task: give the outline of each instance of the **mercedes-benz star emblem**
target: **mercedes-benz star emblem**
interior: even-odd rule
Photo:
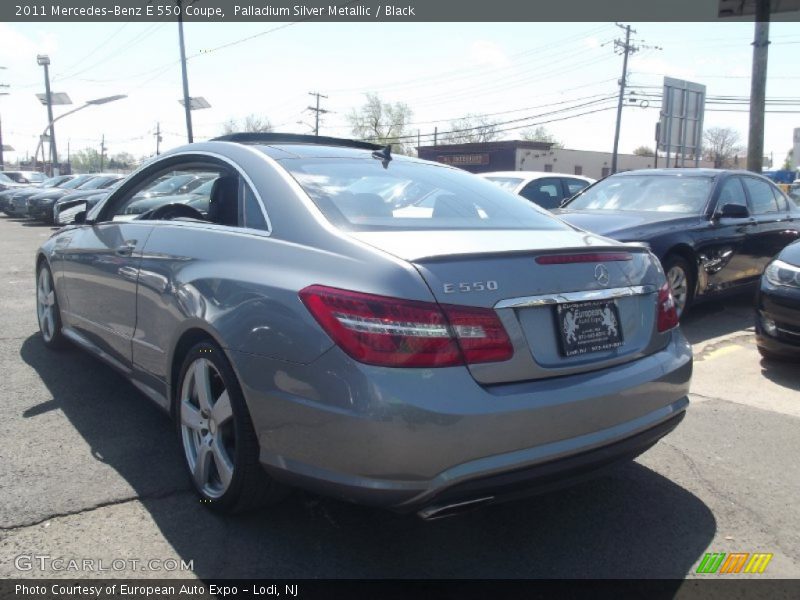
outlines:
[[[594,275],[596,280],[600,285],[604,286],[608,285],[610,278],[609,273],[607,267],[603,264],[598,264],[595,268]]]

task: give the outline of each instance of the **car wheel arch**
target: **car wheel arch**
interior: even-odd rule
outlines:
[[[225,346],[217,333],[212,331],[206,326],[196,323],[190,323],[181,331],[172,347],[169,357],[167,375],[168,373],[167,389],[171,418],[177,418],[176,411],[177,384],[180,374],[180,370],[184,359],[189,351],[197,344],[204,341],[211,342],[224,351]]]

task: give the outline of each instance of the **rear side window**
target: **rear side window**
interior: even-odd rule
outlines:
[[[533,181],[527,185],[519,192],[522,196],[542,207],[548,209],[553,209],[558,207],[563,196],[560,183],[557,178],[544,178]]]
[[[789,206],[788,199],[780,189],[776,187],[772,187],[772,191],[777,203],[779,211],[785,211],[789,210]]]
[[[386,163],[367,154],[365,158],[337,158],[283,159],[279,163],[289,171],[330,222],[343,229],[361,231],[396,230],[508,229],[567,230],[567,226],[524,199],[482,178],[457,169],[420,162],[398,157]]]
[[[266,231],[268,227],[260,202],[251,189],[244,181],[240,180],[240,185],[243,190],[244,198],[243,207],[244,205],[244,227]]]
[[[774,212],[778,212],[778,204],[772,192],[771,186],[767,183],[751,177],[745,177],[743,180],[748,192],[750,198],[751,210],[752,214],[764,214]]]
[[[564,178],[563,181],[565,185],[568,195],[571,196],[584,189],[589,186],[589,182],[582,180],[570,178]]]

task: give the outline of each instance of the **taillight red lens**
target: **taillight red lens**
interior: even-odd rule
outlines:
[[[310,312],[339,347],[356,360],[369,364],[398,367],[446,367],[468,363],[501,361],[510,358],[514,354],[509,338],[494,311],[487,309],[446,305],[442,307],[435,303],[399,299],[314,285],[300,291],[299,296]]]
[[[657,309],[657,328],[659,332],[664,332],[678,326],[679,320],[675,303],[668,283],[666,283],[658,290]]]

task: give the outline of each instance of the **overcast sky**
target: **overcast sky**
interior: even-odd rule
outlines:
[[[185,24],[190,94],[207,98],[213,108],[194,112],[195,140],[220,135],[223,121],[253,113],[268,117],[279,131],[308,132],[314,116],[304,109],[314,101],[308,92],[318,90],[329,97],[321,106],[333,112],[324,118],[321,134],[347,136],[346,113],[363,102],[365,92],[377,92],[384,100],[405,102],[413,109],[412,131],[430,135],[437,124],[442,132],[450,120],[471,113],[492,113],[508,130],[596,110],[588,115],[550,122],[545,125],[567,148],[611,151],[615,113],[610,97],[616,94],[623,59],[613,51],[613,40],[624,33],[613,24],[591,23],[442,24],[336,23],[250,23]],[[53,92],[67,92],[76,106],[90,99],[125,93],[129,98],[71,115],[55,126],[60,154],[99,144],[104,133],[109,153],[154,154],[154,129],[160,121],[166,149],[186,141],[176,23],[120,23],[96,24],[0,23],[0,82],[10,83],[10,95],[0,98],[4,142],[22,154],[33,153],[38,136],[47,125],[46,110],[33,95],[44,90],[42,68],[35,63],[38,52],[50,54]],[[629,86],[633,92],[659,93],[664,75],[705,83],[709,96],[749,96],[753,23],[638,23],[634,39],[642,48],[630,60]],[[772,24],[767,98],[800,97],[800,73],[797,68],[800,34],[796,22]],[[631,152],[640,145],[652,146],[658,108],[629,105],[624,109],[620,151]],[[792,144],[792,129],[800,126],[800,112],[766,114],[765,152],[781,164]],[[730,126],[737,130],[746,144],[748,123],[747,105],[709,106],[705,118],[705,126]],[[504,133],[505,139],[519,138],[519,128]],[[800,110],[794,106],[768,106],[768,110]],[[56,116],[74,107],[55,107]]]

